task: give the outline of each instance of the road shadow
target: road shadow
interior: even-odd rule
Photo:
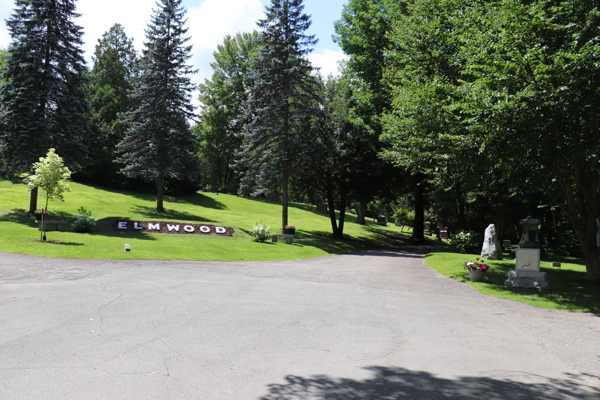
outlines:
[[[427,248],[426,246],[416,246],[410,245],[404,248],[398,248],[382,249],[361,251],[355,255],[361,256],[376,257],[409,258],[424,258],[427,253],[431,251],[431,247]]]
[[[388,399],[427,400],[448,399],[463,400],[564,400],[568,399],[597,400],[600,395],[600,388],[587,386],[581,378],[573,374],[564,379],[551,379],[543,376],[521,373],[514,373],[536,383],[526,383],[510,379],[494,378],[493,375],[472,377],[468,376],[451,379],[440,378],[428,372],[378,366],[364,368],[374,374],[370,379],[358,380],[343,378],[333,378],[326,375],[307,377],[289,375],[284,378],[285,384],[268,384],[268,393],[259,400],[289,400],[312,399],[341,400],[381,400]]]

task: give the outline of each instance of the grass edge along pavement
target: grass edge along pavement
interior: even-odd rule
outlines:
[[[151,259],[229,261],[279,261],[311,258],[352,252],[372,248],[397,247],[407,243],[410,233],[390,224],[384,228],[369,221],[365,226],[355,223],[356,216],[346,214],[345,235],[347,240],[336,240],[331,235],[331,225],[328,214],[316,213],[315,206],[298,203],[290,203],[290,222],[298,227],[292,244],[253,242],[249,232],[257,221],[263,220],[277,233],[281,210],[280,202],[257,198],[247,198],[224,194],[198,193],[179,197],[165,196],[166,213],[156,213],[155,208],[155,195],[151,194],[123,191],[70,182],[72,191],[66,194],[64,202],[57,201],[51,204],[49,218],[69,222],[65,232],[48,231],[49,244],[39,242],[38,226],[33,217],[26,213],[29,195],[26,185],[0,179],[0,251],[48,257],[98,259]],[[143,232],[114,232],[111,226],[115,220],[144,221],[162,221],[232,227],[235,231],[233,237],[222,237],[191,234],[166,234]],[[82,205],[99,221],[92,233],[75,233],[71,227]],[[132,252],[124,252],[124,243],[131,244]]]
[[[504,280],[507,279],[508,271],[515,268],[515,258],[498,261],[485,260],[490,267],[483,282],[471,282],[468,277],[468,271],[463,268],[464,262],[476,260],[479,255],[453,253],[447,249],[430,252],[425,258],[425,264],[443,275],[469,284],[475,287],[480,293],[499,298],[511,300],[550,310],[560,310],[600,314],[600,286],[588,283],[585,266],[577,259],[558,259],[554,261],[561,261],[561,268],[552,267],[550,261],[542,261],[540,266],[541,272],[547,272],[551,287],[550,291],[540,291],[533,289],[515,288],[504,286]]]

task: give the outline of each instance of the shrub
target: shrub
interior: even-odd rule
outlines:
[[[476,233],[471,231],[460,231],[451,236],[450,240],[453,251],[465,254],[470,252],[471,248],[478,246],[478,238]]]
[[[413,223],[415,216],[415,215],[414,211],[409,211],[408,209],[404,208],[397,208],[394,213],[394,217],[395,221],[402,224],[411,226]]]
[[[267,226],[265,222],[261,221],[257,222],[250,233],[251,236],[253,236],[255,242],[266,242],[269,238],[271,235],[271,228]]]
[[[79,216],[78,214],[76,221],[72,224],[74,231],[82,233],[87,232],[91,232],[93,227],[96,225],[96,218],[91,216],[91,211],[86,210],[83,206],[78,209]]]

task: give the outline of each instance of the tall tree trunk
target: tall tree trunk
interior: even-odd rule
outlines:
[[[586,165],[586,167],[579,168],[573,179],[568,168],[557,170],[556,179],[564,197],[564,203],[541,178],[542,187],[555,204],[557,204],[570,221],[581,247],[587,272],[587,277],[590,282],[600,284],[600,248],[597,242],[598,227],[597,222],[597,211],[600,204],[600,180],[594,169]],[[593,188],[587,192],[588,188]]]
[[[463,230],[467,229],[466,223],[465,212],[465,204],[461,187],[459,182],[459,184],[457,184],[456,194],[456,198],[458,217],[458,229]]]
[[[327,201],[329,214],[332,230],[332,237],[338,237],[338,227],[335,212],[334,198],[333,191],[333,185],[330,173],[327,177]]]
[[[30,195],[30,199],[29,212],[30,214],[34,214],[37,208],[37,207],[38,187],[35,187],[31,190]]]
[[[346,195],[343,189],[342,190],[339,206],[340,208],[340,214],[338,228],[338,234],[340,239],[343,239],[344,224],[345,220],[346,199]]]
[[[288,225],[288,191],[289,177],[288,164],[287,160],[284,164],[283,173],[283,194],[282,207],[281,232],[283,235],[285,226]]]
[[[283,134],[282,153],[285,158],[283,162],[283,174],[282,178],[283,182],[283,201],[282,208],[281,233],[283,234],[285,226],[288,225],[288,189],[290,160],[289,137],[290,124],[289,87],[289,83],[287,78],[284,84],[284,90],[286,102],[287,102],[284,109],[283,128]],[[287,1],[285,4],[285,13],[287,16]]]
[[[598,233],[596,225],[596,220],[593,215],[587,217],[587,229],[585,229],[580,225],[572,221],[574,229],[580,243],[587,272],[587,278],[589,282],[600,284],[600,248],[597,242],[597,235]]]
[[[419,243],[425,243],[424,232],[424,197],[423,192],[424,178],[422,174],[417,174],[417,183],[415,187],[414,193],[415,199],[415,216],[411,238]]]
[[[164,198],[164,178],[163,174],[160,174],[158,178],[156,179],[157,187],[157,199],[156,208],[157,212],[161,212],[161,213],[165,212],[163,200]]]

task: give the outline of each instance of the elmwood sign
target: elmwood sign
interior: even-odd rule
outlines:
[[[210,235],[231,236],[233,235],[233,228],[210,225],[204,225],[185,223],[146,221],[113,221],[113,231],[142,231],[162,233],[198,234]]]

